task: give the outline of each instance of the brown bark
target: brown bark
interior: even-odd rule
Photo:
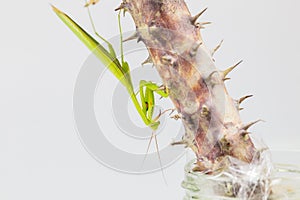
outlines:
[[[245,162],[251,162],[256,151],[255,147],[247,132],[248,126],[243,125],[240,119],[239,112],[239,102],[231,98],[228,94],[224,84],[225,77],[230,70],[223,72],[216,68],[213,60],[211,51],[207,49],[201,38],[200,30],[202,25],[196,21],[199,16],[192,17],[187,7],[186,3],[182,0],[124,0],[119,9],[124,9],[130,13],[134,21],[136,28],[138,40],[143,41],[147,48],[154,64],[160,75],[163,82],[170,91],[170,97],[174,104],[178,112],[182,115],[182,119],[185,129],[185,135],[182,142],[194,150],[197,156],[200,170],[214,168],[212,164],[217,164],[222,163],[223,158],[227,156],[231,156]]]

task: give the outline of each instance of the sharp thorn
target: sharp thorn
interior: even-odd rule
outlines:
[[[115,11],[117,11],[123,9],[122,4],[120,6],[115,9]]]
[[[199,29],[203,29],[206,28],[205,25],[209,25],[213,23],[211,22],[202,22],[197,25],[197,26],[201,28]]]
[[[258,120],[256,121],[255,121],[243,126],[242,129],[246,131],[251,127],[257,123],[262,121],[264,120]]]
[[[238,104],[240,104],[247,99],[253,97],[253,95],[248,95],[246,96],[245,96],[241,98],[238,100]]]
[[[128,42],[126,41],[134,40],[139,38],[139,36],[137,32],[134,33],[134,34],[127,38],[122,41],[124,42]]]
[[[186,145],[187,143],[187,142],[183,140],[181,141],[173,142],[172,141],[171,146],[180,145]]]
[[[117,11],[122,9],[125,9],[126,7],[125,3],[121,3],[121,5],[114,10]]]
[[[230,78],[223,78],[223,80],[224,82],[232,79]]]
[[[238,62],[238,63],[231,67],[227,69],[222,72],[223,76],[223,78],[226,78],[227,75],[239,65],[243,62],[242,60]]]
[[[200,48],[199,47],[204,43],[202,42],[200,42],[196,44],[194,48],[193,46],[193,50],[196,51]]]
[[[149,64],[153,63],[151,56],[149,55],[146,60],[142,63],[142,65]]]
[[[207,25],[212,24],[212,22],[200,22],[200,25]]]
[[[219,50],[222,45],[224,41],[225,40],[221,40],[221,41],[212,51],[211,56],[215,56],[213,55]]]
[[[191,23],[195,25],[197,20],[208,8],[206,8],[199,13],[193,17],[192,16],[190,20],[191,22]]]
[[[196,28],[201,29],[205,29],[206,28],[205,25],[208,25],[213,23],[211,22],[200,22],[202,23],[197,23],[195,24]]]
[[[200,42],[196,44],[191,48],[190,55],[191,57],[195,56],[199,48],[203,43],[204,42]]]
[[[138,44],[141,40],[142,42],[142,38],[140,36],[137,38],[137,42]]]

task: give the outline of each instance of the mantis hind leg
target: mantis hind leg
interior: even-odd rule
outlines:
[[[166,178],[164,173],[163,168],[161,156],[159,151],[159,147],[157,137],[158,136],[154,133],[156,132],[152,132],[147,148],[146,153],[142,162],[141,168],[144,164],[150,149],[151,143],[153,141],[153,137],[154,139],[156,151],[158,157],[159,163],[163,178],[165,183],[167,184]]]
[[[114,49],[111,43],[99,34],[96,28],[91,12],[89,6],[91,4],[93,4],[93,0],[92,0],[89,2],[86,0],[85,0],[86,4],[85,5],[87,6],[85,6],[87,10],[89,18],[89,20],[91,24],[94,34],[104,42],[106,43],[109,49],[109,52],[113,58],[116,58],[116,54]]]

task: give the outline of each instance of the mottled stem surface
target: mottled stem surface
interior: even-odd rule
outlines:
[[[147,48],[154,64],[159,73],[163,82],[170,91],[170,97],[177,110],[181,115],[185,130],[185,134],[182,142],[189,147],[195,152],[198,159],[199,170],[210,169],[217,163],[222,163],[225,157],[231,156],[244,162],[251,163],[256,152],[256,149],[247,131],[249,125],[244,125],[240,119],[239,110],[239,101],[233,99],[229,96],[224,84],[227,74],[232,68],[227,71],[221,71],[216,68],[212,55],[213,53],[203,43],[200,31],[202,27],[202,23],[197,23],[197,19],[201,13],[193,18],[186,4],[183,0],[124,0],[119,9],[124,9],[130,13],[134,21],[136,28],[136,37],[139,41],[143,41]]]

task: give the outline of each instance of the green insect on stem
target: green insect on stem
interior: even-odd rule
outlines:
[[[143,112],[144,112],[147,117],[150,121],[151,122],[150,125],[154,131],[155,130],[158,128],[158,127],[160,123],[158,120],[161,115],[160,113],[157,117],[153,118],[154,109],[155,105],[155,100],[154,93],[156,93],[162,97],[166,98],[169,96],[168,91],[167,89],[161,87],[156,84],[149,81],[141,80],[139,84],[139,88],[140,98],[142,105]]]
[[[108,51],[91,36],[75,22],[68,16],[56,8],[56,7],[52,6],[52,7],[54,11],[57,15],[72,31],[92,52],[96,55],[98,59],[102,61],[104,65],[108,67],[108,68],[122,83],[125,87],[130,87],[130,84],[127,79],[124,79],[124,72],[119,62],[116,61]]]
[[[150,125],[150,122],[144,114],[140,105],[134,93],[134,91],[130,76],[128,73],[125,73],[124,67],[122,67],[120,63],[117,58],[116,58],[100,44],[74,21],[67,15],[55,7],[53,5],[52,8],[53,10],[57,15],[70,29],[95,55],[114,75],[125,87],[127,90],[139,114],[146,125]]]
[[[158,119],[153,120],[154,105],[155,103],[153,91],[160,95],[164,97],[168,96],[166,92],[160,89],[157,85],[150,82],[142,81],[142,87],[140,87],[141,104],[138,100],[134,90],[131,78],[130,72],[130,68],[128,64],[124,59],[124,56],[122,40],[123,38],[122,33],[122,29],[120,19],[120,11],[118,17],[118,22],[120,31],[121,47],[121,62],[117,59],[115,51],[112,45],[106,40],[97,32],[93,21],[91,15],[89,8],[87,8],[92,26],[96,36],[105,42],[108,46],[108,50],[99,43],[89,34],[67,15],[58,9],[52,5],[53,10],[57,15],[71,30],[97,57],[115,76],[126,88],[135,107],[142,119],[145,124],[154,130],[158,129],[159,123]],[[146,88],[145,95],[141,89],[145,86]],[[148,108],[146,110],[146,104],[148,104]]]
[[[161,112],[157,117],[153,118],[155,104],[155,100],[154,93],[156,93],[162,97],[168,98],[168,90],[157,85],[151,82],[145,81],[140,81],[139,89],[140,95],[140,103],[138,100],[134,90],[130,73],[130,68],[128,63],[124,59],[123,38],[120,15],[121,15],[121,10],[118,14],[118,23],[120,34],[121,63],[116,55],[115,51],[111,43],[110,43],[97,32],[92,18],[91,13],[87,6],[88,13],[93,30],[96,36],[106,43],[108,47],[108,50],[106,49],[67,15],[55,7],[51,6],[57,15],[72,31],[76,35],[116,77],[126,88],[135,107],[137,111],[141,117],[144,123],[153,130],[152,134],[147,150],[145,157],[146,158],[152,140],[154,137],[158,156],[161,168],[162,168],[162,164],[160,156],[157,138],[155,134],[155,130],[157,130],[160,124],[159,118],[162,114]],[[162,169],[163,176],[165,181],[165,177]]]

